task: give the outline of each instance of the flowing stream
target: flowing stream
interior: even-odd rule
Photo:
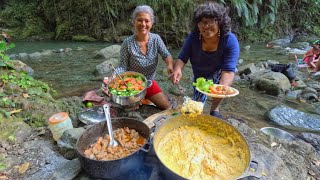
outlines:
[[[57,98],[67,96],[82,96],[87,91],[100,88],[102,81],[102,77],[98,78],[94,76],[95,66],[103,62],[103,59],[94,59],[95,52],[110,45],[106,43],[89,43],[57,41],[50,41],[46,42],[15,42],[16,47],[8,52],[8,54],[28,53],[39,52],[46,50],[57,50],[63,48],[73,48],[71,49],[83,48],[83,50],[74,50],[64,53],[54,53],[51,55],[43,56],[39,59],[33,59],[23,61],[35,70],[34,77],[47,83],[58,93],[54,95]],[[244,118],[250,122],[250,124],[257,127],[272,126],[264,117],[265,112],[276,105],[285,104],[291,107],[304,111],[308,111],[307,105],[293,100],[287,100],[284,98],[271,96],[257,92],[249,88],[249,85],[235,83],[234,87],[240,91],[239,95],[235,97],[226,99],[221,103],[221,111],[223,115],[232,116],[239,118]],[[289,60],[288,56],[275,54],[279,50],[265,48],[265,44],[241,44],[241,48],[248,45],[251,47],[248,51],[241,49],[240,58],[244,60],[244,65],[251,62],[256,63],[261,61],[274,60],[284,63],[294,62],[294,60]],[[164,92],[173,94],[178,91],[178,88],[172,85],[164,75],[165,63],[161,60],[157,72],[157,79]],[[192,73],[190,64],[188,63],[183,72],[183,78],[181,83],[187,90],[187,95],[192,97]],[[169,49],[175,59],[180,51],[175,50]],[[210,106],[210,101],[208,101],[206,106]]]

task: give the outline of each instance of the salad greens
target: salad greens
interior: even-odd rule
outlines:
[[[124,76],[123,78],[127,86],[124,85],[123,81],[119,79],[114,81],[109,87],[109,89],[110,93],[119,96],[132,96],[139,93],[140,92],[144,89],[146,85],[141,76],[136,76],[132,75],[130,76]]]
[[[194,86],[198,88],[202,91],[210,93],[211,92],[209,88],[211,87],[209,86],[214,86],[214,84],[212,80],[206,80],[205,78],[201,77],[199,78],[198,79],[197,77],[196,82],[193,83],[193,87]]]

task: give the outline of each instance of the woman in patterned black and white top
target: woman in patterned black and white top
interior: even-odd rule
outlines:
[[[146,5],[136,7],[132,15],[134,28],[135,28],[135,34],[125,39],[121,46],[120,55],[121,55],[120,66],[116,69],[118,73],[126,71],[133,71],[138,72],[145,75],[148,80],[152,80],[152,86],[147,89],[146,97],[152,102],[160,109],[169,109],[171,105],[166,95],[162,91],[155,80],[157,64],[158,64],[158,54],[160,54],[165,61],[167,65],[167,70],[170,75],[173,71],[173,59],[159,35],[150,32],[151,29],[154,22],[154,14],[152,8]]]

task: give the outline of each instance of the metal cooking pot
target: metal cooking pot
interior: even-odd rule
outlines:
[[[145,97],[146,93],[146,89],[152,85],[152,81],[151,80],[147,80],[145,76],[142,74],[137,72],[131,71],[127,71],[125,72],[120,74],[121,77],[128,76],[132,76],[132,75],[136,76],[140,76],[146,84],[145,88],[140,92],[139,93],[132,96],[120,96],[110,93],[111,95],[112,100],[116,103],[120,104],[121,105],[129,105],[138,102]],[[118,80],[121,79],[117,76],[111,80],[107,86],[108,90],[109,88],[109,86],[113,84],[113,82]]]
[[[242,154],[239,154],[243,162],[242,166],[242,170],[235,179],[244,177],[249,176],[261,177],[261,173],[262,169],[258,169],[261,167],[256,167],[257,169],[255,172],[249,171],[249,166],[252,161],[248,144],[245,139],[239,131],[228,123],[218,118],[208,115],[199,115],[195,117],[191,117],[182,115],[178,115],[176,116],[171,116],[167,117],[163,116],[158,118],[155,120],[156,128],[155,133],[153,137],[153,144],[155,152],[160,161],[160,169],[161,173],[165,176],[165,179],[185,179],[185,178],[174,172],[162,162],[161,158],[158,154],[158,146],[163,137],[169,132],[181,126],[185,126],[186,125],[191,126],[195,126],[206,129],[210,126],[210,132],[212,131],[218,135],[223,137],[227,137],[233,140],[233,145],[240,149]],[[167,155],[170,156],[170,154]]]
[[[132,154],[126,157],[120,159],[114,160],[94,160],[86,157],[84,154],[85,149],[97,141],[99,137],[108,134],[108,130],[106,121],[104,121],[94,125],[88,129],[81,135],[76,144],[76,150],[79,157],[80,162],[83,169],[89,176],[96,178],[113,178],[121,176],[126,174],[142,166],[143,160],[145,155],[150,149],[145,148],[149,147],[148,142],[150,135],[150,130],[148,126],[144,123],[138,120],[130,118],[117,118],[112,120],[112,125],[114,129],[125,127],[136,130],[142,136],[147,140],[145,144],[138,150]]]

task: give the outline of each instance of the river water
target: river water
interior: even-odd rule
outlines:
[[[93,43],[48,41],[49,42],[15,42],[16,47],[8,52],[9,54],[26,53],[40,52],[44,50],[57,50],[63,48],[70,48],[75,49],[79,47],[84,49],[79,51],[74,50],[66,53],[54,53],[48,56],[43,56],[39,59],[33,59],[23,61],[35,70],[34,77],[47,83],[58,93],[54,95],[57,98],[67,96],[81,96],[87,91],[100,88],[102,80],[101,78],[96,78],[93,73],[96,66],[104,61],[103,59],[94,59],[95,52],[110,45],[106,43]],[[291,100],[287,100],[282,97],[275,97],[258,92],[249,88],[249,84],[235,83],[233,86],[239,90],[240,94],[236,97],[225,99],[221,105],[221,111],[223,115],[246,119],[250,124],[259,128],[266,126],[274,126],[268,122],[264,116],[267,110],[276,105],[285,104],[291,107],[305,111],[308,111],[306,104]],[[241,50],[240,59],[243,59],[245,64],[252,62],[257,63],[261,61],[271,60],[275,60],[281,63],[288,63],[294,61],[288,59],[288,56],[275,54],[279,50],[265,48],[265,44],[241,44],[241,47],[250,46],[249,51]],[[164,92],[173,94],[177,92],[177,88],[171,84],[163,74],[165,67],[164,61],[160,61],[157,71],[157,79]],[[192,97],[192,83],[191,85],[192,74],[190,64],[185,67],[181,84],[187,89],[187,95]],[[175,59],[180,51],[179,50],[169,49]],[[208,101],[206,106],[210,107],[210,101]],[[183,98],[179,98],[180,104]]]

